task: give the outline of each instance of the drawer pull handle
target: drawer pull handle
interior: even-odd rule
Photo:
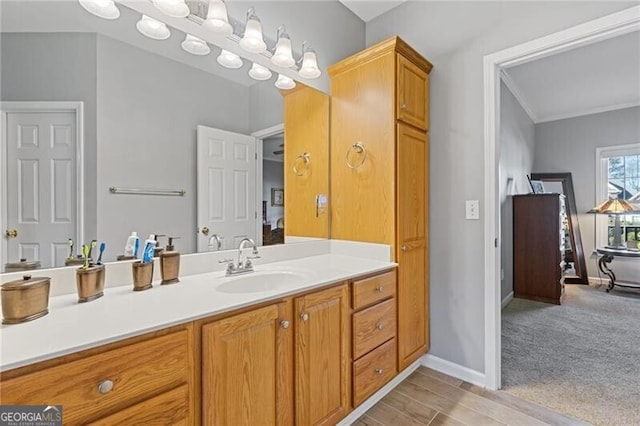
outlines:
[[[378,286],[377,288],[376,286],[376,291],[380,293],[382,293],[384,289],[384,287],[382,286]]]
[[[280,324],[281,328],[286,329],[288,329],[290,325],[289,321],[285,320],[282,320]]]
[[[384,372],[385,371],[381,368],[377,368],[374,370],[377,375],[382,375]]]
[[[110,392],[113,388],[114,384],[112,380],[107,379],[100,382],[98,386],[98,392],[102,394],[106,394]]]
[[[300,315],[300,319],[303,321],[308,321],[309,317],[310,316],[306,313],[304,313]]]
[[[384,329],[384,325],[382,323],[378,323],[376,326],[377,331],[378,330],[382,330]]]

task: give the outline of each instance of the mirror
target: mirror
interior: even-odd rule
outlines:
[[[3,210],[3,231],[15,229],[28,240],[2,238],[2,264],[22,258],[41,260],[41,268],[63,265],[70,252],[68,237],[75,240],[74,255],[80,252],[80,244],[96,239],[108,246],[102,261],[112,261],[122,252],[128,235],[135,230],[143,241],[150,233],[181,237],[174,244],[181,253],[195,252],[217,229],[211,229],[208,236],[201,233],[202,224],[197,223],[197,125],[247,135],[261,133],[254,149],[261,158],[262,138],[275,136],[274,127],[283,123],[283,98],[274,85],[277,73],[270,80],[257,82],[247,76],[251,63],[245,60],[242,68],[233,70],[221,67],[216,61],[221,49],[212,45],[210,55],[196,57],[180,48],[186,34],[172,28],[170,39],[159,41],[142,36],[135,28],[141,15],[120,4],[121,17],[113,22],[91,16],[75,1],[2,1],[0,12],[3,116],[21,132],[22,148],[38,144],[38,137],[69,148],[62,157],[33,159],[26,153],[2,151],[3,170],[9,170],[7,157],[24,154],[24,160],[13,178],[1,177],[5,184],[3,200],[20,207],[23,220],[10,222]],[[254,196],[255,211],[244,206],[256,240],[263,239],[262,202],[267,201],[267,223],[276,231],[283,222],[284,210],[275,203],[272,210],[271,189],[285,189],[273,174],[263,186],[262,173],[284,165],[280,162],[267,159],[269,166],[258,165],[254,178],[243,183]],[[57,103],[61,122],[50,122],[44,135],[28,121],[39,118],[43,106],[29,111],[27,103]],[[29,227],[50,217],[63,230],[52,230],[52,243],[42,244],[43,233]],[[179,195],[160,195],[122,194],[118,190],[127,188],[168,191]],[[37,179],[34,162],[53,161],[51,169],[39,172],[52,178]],[[17,191],[19,175],[22,187],[32,187],[29,194]],[[4,111],[9,103],[14,103],[15,114]],[[235,248],[234,241],[228,241],[221,249]]]
[[[565,256],[564,260],[566,264],[574,266],[572,272],[570,268],[564,279],[564,283],[575,284],[588,284],[588,277],[579,224],[571,173],[531,173],[531,179],[544,182],[545,191],[550,192],[559,193],[565,195],[569,233],[568,237],[570,250],[565,250]]]

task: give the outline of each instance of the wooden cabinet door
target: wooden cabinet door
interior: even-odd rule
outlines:
[[[347,283],[332,288],[300,297],[295,300],[296,326],[295,370],[296,392],[296,425],[302,426],[313,425],[334,425],[346,415],[349,409],[350,394],[349,323],[349,304]]]
[[[428,171],[428,138],[426,133],[399,122],[397,139],[398,153],[397,175],[398,189],[397,207],[398,211],[398,228],[396,258],[399,264],[398,273],[398,358],[401,371],[428,350],[429,341],[428,306],[428,266],[427,262],[428,244],[428,187],[427,183]]]
[[[202,381],[203,425],[293,425],[292,411],[291,348],[292,350],[291,328],[285,321],[290,320],[286,316],[287,307],[284,302],[240,314],[202,326]]]
[[[396,116],[399,120],[412,125],[420,129],[428,130],[429,122],[429,106],[428,102],[429,96],[429,78],[427,73],[401,55],[397,55],[397,71],[398,75],[397,84]]]

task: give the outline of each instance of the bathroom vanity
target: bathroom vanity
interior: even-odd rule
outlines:
[[[73,293],[52,298],[50,315],[30,323],[2,327],[1,404],[61,404],[65,424],[203,424],[207,425],[250,424],[298,425],[335,424],[398,374],[397,353],[396,264],[378,259],[330,253],[256,265],[256,272],[226,278],[222,270],[182,277],[178,286],[156,286],[147,292],[133,292],[129,284],[105,289],[105,297],[86,304],[75,304]]]

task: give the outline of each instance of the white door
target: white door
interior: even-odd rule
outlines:
[[[197,222],[199,230],[197,241],[198,252],[209,250],[208,243],[212,235],[217,234],[221,239],[221,250],[237,248],[241,239],[247,237],[255,239],[257,215],[255,189],[256,164],[255,153],[256,141],[254,137],[203,126],[197,126]],[[208,232],[203,232],[203,228],[208,228]]]
[[[74,112],[8,112],[6,124],[7,181],[6,208],[7,216],[3,224],[6,230],[17,230],[17,237],[7,239],[7,250],[3,252],[2,263],[15,262],[21,259],[40,260],[42,268],[64,266],[64,262],[69,253],[68,239],[76,239],[76,135],[76,116]]]

